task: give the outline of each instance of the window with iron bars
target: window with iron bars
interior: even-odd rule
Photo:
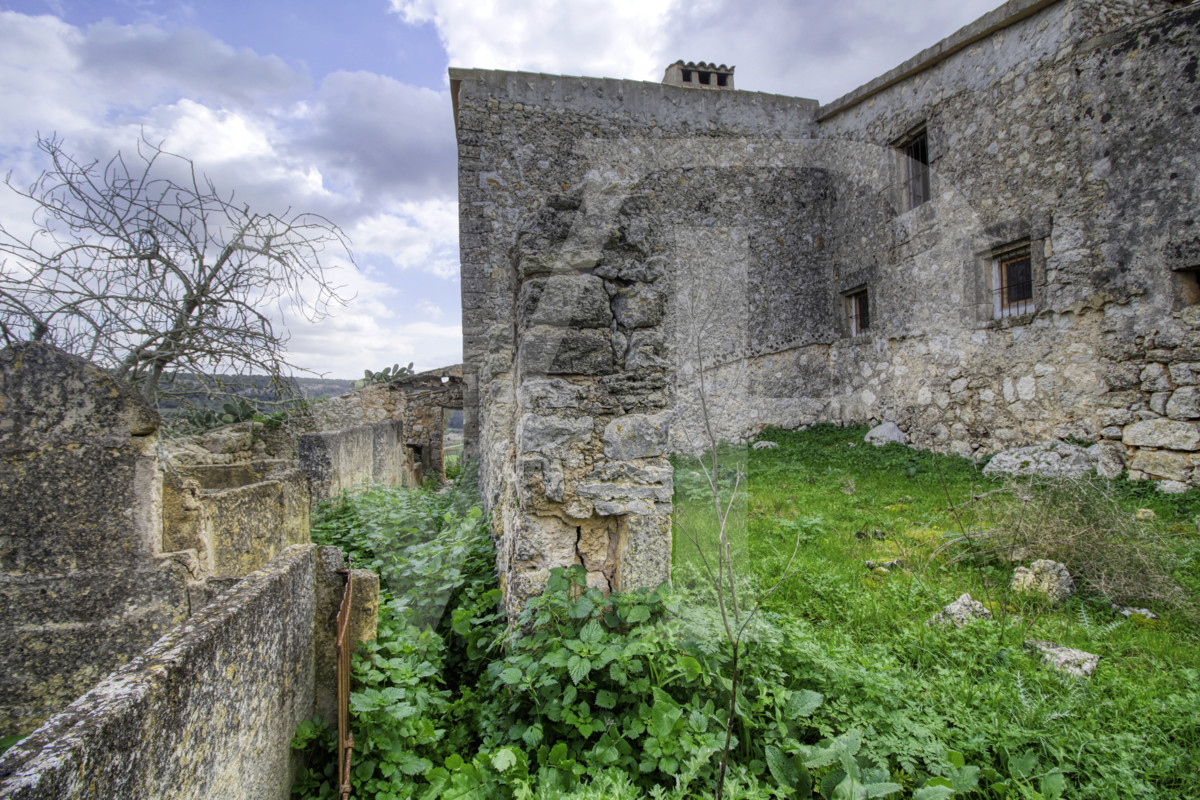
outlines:
[[[993,260],[993,307],[994,317],[998,319],[1030,313],[1034,311],[1033,275],[1030,249],[1026,247],[995,256]]]
[[[921,130],[900,147],[905,160],[907,177],[906,190],[909,210],[915,208],[931,199],[931,193],[927,133]]]
[[[867,332],[870,327],[870,320],[869,301],[867,289],[865,288],[846,295],[846,312],[850,327],[851,334],[856,336]]]

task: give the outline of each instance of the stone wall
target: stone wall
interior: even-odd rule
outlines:
[[[289,797],[296,756],[288,746],[297,726],[323,704],[328,708],[333,692],[333,625],[345,580],[337,571],[345,566],[337,549],[300,545],[291,547],[109,677],[0,757],[0,799],[27,800],[74,797],[256,799]]]
[[[161,531],[161,481],[155,456],[159,417],[141,398],[89,363],[40,344],[18,344],[0,351],[0,604],[0,732],[24,734],[188,617],[192,576],[185,565],[190,554],[164,552]]]
[[[399,421],[385,421],[318,433],[303,434],[299,438],[299,466],[309,477],[311,498],[314,503],[325,501],[365,484],[402,485],[411,480],[412,472],[403,442],[403,424]]]
[[[705,92],[641,82],[451,69],[458,133],[468,451],[478,456],[511,607],[540,588],[550,567],[584,562],[594,583],[609,588],[652,584],[667,574],[671,482],[666,452],[699,449],[714,437],[739,441],[768,425],[894,420],[920,445],[975,456],[1042,439],[1072,437],[1100,442],[1110,473],[1132,458],[1133,475],[1191,482],[1197,431],[1194,306],[1200,299],[1200,246],[1195,227],[1200,124],[1194,97],[1199,7],[1157,3],[1015,0],[834,104],[739,91]],[[1014,306],[996,299],[995,275],[1006,252],[1028,255],[1033,297]],[[927,143],[931,200],[913,202],[903,146],[923,135]],[[855,331],[846,303],[866,291],[870,325]]]
[[[344,444],[338,445],[338,437],[324,436],[325,445],[306,444],[311,456],[314,447],[327,450],[328,454],[309,461],[323,471],[314,478],[324,487],[331,481],[347,489],[366,480],[389,484],[419,485],[427,473],[443,479],[442,445],[444,409],[463,409],[462,365],[454,365],[362,388],[331,399],[294,410],[283,424],[238,423],[194,436],[171,440],[167,445],[174,463],[181,465],[235,465],[272,459],[299,460],[301,436],[338,433]],[[393,460],[389,454],[386,464],[380,460],[381,452],[365,446],[355,450],[354,437],[361,436],[364,443],[368,434],[349,434],[346,430],[370,425],[377,436],[381,423],[395,423],[400,449]],[[362,453],[367,461],[354,461],[354,452]],[[344,478],[328,470],[346,469]]]

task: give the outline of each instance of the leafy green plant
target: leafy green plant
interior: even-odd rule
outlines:
[[[256,411],[253,405],[243,398],[239,398],[234,401],[228,402],[223,404],[220,419],[223,424],[231,424],[249,421],[254,418]]]
[[[372,385],[387,383],[400,377],[415,375],[413,365],[411,361],[406,367],[401,367],[398,363],[377,372],[368,369],[364,371],[364,377],[354,382],[354,389],[360,389]]]

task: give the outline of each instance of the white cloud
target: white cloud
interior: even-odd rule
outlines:
[[[440,320],[445,314],[444,310],[428,299],[421,299],[414,308],[417,312],[433,320]]]
[[[471,0],[390,0],[392,9],[410,24],[435,22],[452,66],[498,69],[515,69],[553,73],[647,79],[662,75],[661,50],[673,11],[691,7],[676,0],[527,0],[523,3]]]
[[[457,153],[449,91],[438,91],[406,85],[392,78],[364,72],[336,72],[326,77],[312,105],[304,110],[306,130],[297,136],[297,145],[321,161],[332,178],[375,202],[387,198],[423,198],[456,195]]]
[[[622,0],[613,3],[602,0],[527,0],[503,3],[468,0],[390,0],[392,10],[409,24],[435,23],[453,66],[521,70],[659,81],[666,66],[678,59],[737,65],[736,84],[739,88],[815,98],[827,102],[882,73],[995,7],[997,0],[907,0],[885,3],[874,0],[847,0],[837,3],[818,3],[811,0]]]
[[[447,279],[458,276],[458,225],[457,202],[441,199],[418,202],[404,202],[391,204],[386,211],[358,220],[348,231],[359,261],[369,265],[386,259],[395,267],[402,270],[418,269]]]
[[[167,97],[172,100],[181,95],[219,105],[256,106],[273,97],[283,97],[308,88],[310,81],[275,55],[261,56],[247,48],[236,50],[205,31],[193,28],[168,31],[146,24],[125,26],[103,21],[88,28],[78,47],[79,69],[87,74],[99,85],[109,87],[127,104],[143,104]]]

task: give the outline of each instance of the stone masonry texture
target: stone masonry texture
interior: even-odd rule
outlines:
[[[107,678],[0,757],[0,798],[18,800],[73,798],[156,798],[287,799],[297,757],[288,746],[298,724],[319,709],[327,715],[333,707],[334,621],[342,594],[344,562],[338,550],[308,544],[292,546]],[[365,603],[370,603],[370,581],[360,581]]]
[[[467,450],[479,463],[510,612],[542,587],[551,567],[584,564],[591,584],[610,589],[651,585],[669,576],[672,481],[669,454],[700,450],[713,438],[740,442],[767,426],[894,421],[914,445],[973,456],[1059,438],[1097,442],[1133,476],[1200,484],[1200,229],[1200,105],[1197,100],[1200,6],[1153,0],[1013,0],[885,75],[833,103],[743,91],[707,91],[635,81],[451,69],[458,141]],[[927,144],[929,199],[915,198],[909,186],[922,169],[904,156],[907,143]],[[849,297],[865,293],[870,314],[866,329],[855,329]],[[1029,278],[1016,293],[1002,285]]]
[[[27,343],[0,350],[0,610],[0,731],[25,734],[187,617],[189,577],[186,567],[161,555],[161,481],[155,454],[159,417],[140,397],[88,362],[44,345]]]

